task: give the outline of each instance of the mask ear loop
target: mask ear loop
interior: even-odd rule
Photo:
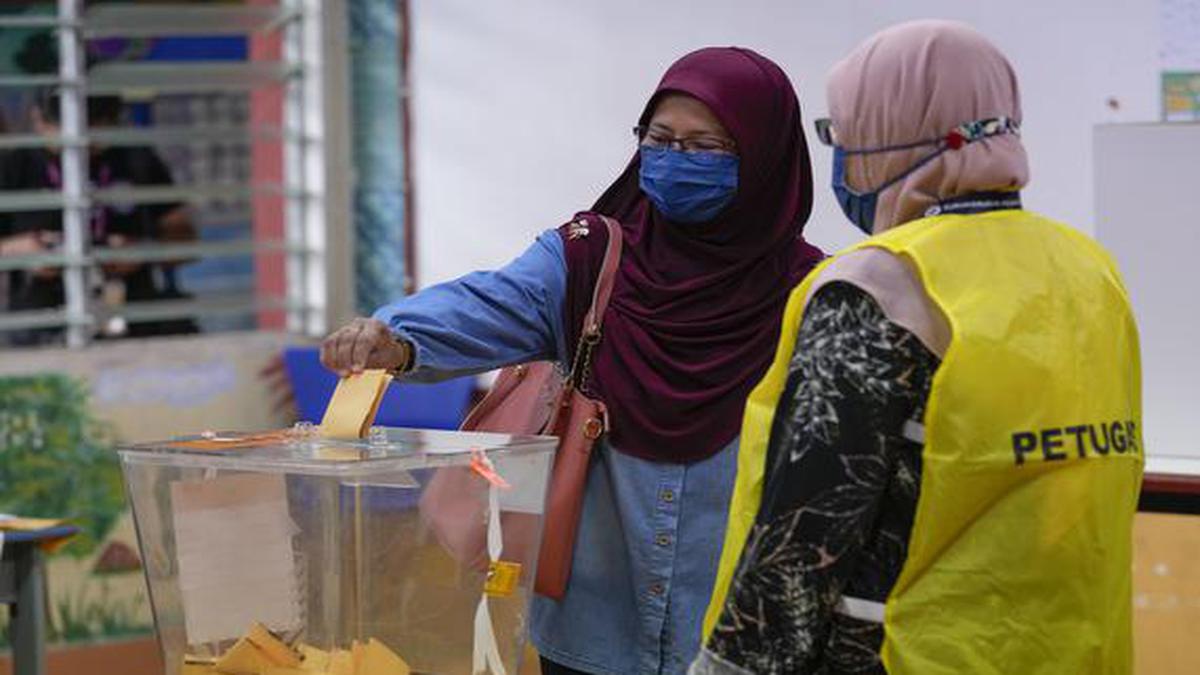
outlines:
[[[877,194],[902,180],[948,150],[948,146],[943,146],[927,155],[905,170],[872,190],[861,192],[850,189],[848,185],[845,185],[846,190],[858,197],[862,197],[873,194]],[[846,154],[869,154],[875,152],[885,152],[933,144],[933,141],[904,147],[887,148],[876,151],[867,150],[850,153],[845,150]]]
[[[906,150],[929,145],[935,145],[939,147],[907,169],[871,191],[864,193],[851,192],[859,196],[874,193],[879,193],[907,177],[937,157],[949,150],[958,150],[971,143],[987,138],[1009,134],[1020,135],[1020,125],[1006,116],[965,123],[954,128],[942,138],[879,148],[850,150],[843,148],[842,152],[847,155],[874,154]]]
[[[930,145],[935,145],[956,150],[967,144],[986,138],[1008,134],[1020,135],[1020,125],[1009,117],[999,117],[967,122],[953,128],[945,135],[939,138],[917,141],[903,144],[873,148],[862,148],[852,149],[839,146],[846,155],[874,154],[907,150]]]

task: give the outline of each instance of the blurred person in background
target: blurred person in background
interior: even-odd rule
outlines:
[[[177,203],[131,204],[104,204],[94,205],[87,227],[92,247],[116,248],[157,242],[180,243],[196,240],[196,231],[185,205]],[[127,302],[179,299],[187,297],[176,288],[173,263],[130,263],[105,263],[90,290],[114,311]],[[169,170],[152,148],[141,146],[106,147],[93,142],[89,147],[88,175],[92,189],[144,186],[164,186],[173,184]],[[62,244],[62,210],[42,210],[0,214],[0,255],[9,256],[56,252]],[[62,180],[59,146],[51,145],[41,148],[21,148],[0,154],[0,191],[61,190]],[[6,310],[15,311],[55,308],[64,305],[62,275],[59,267],[9,272]],[[103,326],[100,337],[139,337],[197,332],[192,320],[178,319]],[[31,130],[50,139],[59,135],[59,96],[51,90],[42,93],[30,112]],[[122,101],[114,96],[91,96],[87,102],[88,128],[101,129],[116,126],[121,119]],[[9,333],[9,341],[20,346],[61,342],[62,329],[32,329]]]

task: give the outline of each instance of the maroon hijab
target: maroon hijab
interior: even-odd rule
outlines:
[[[798,99],[788,78],[774,62],[744,48],[705,48],[683,57],[668,70],[642,114],[641,123],[646,125],[663,93],[688,93],[708,106],[735,140],[740,154],[739,191],[732,205],[714,222],[701,225],[674,224],[661,217],[638,187],[639,159],[637,155],[592,209],[622,222],[625,246],[587,390],[604,401],[610,412],[612,446],[625,453],[655,461],[692,462],[715,454],[738,434],[746,397],[773,359],[787,294],[823,256],[819,250],[805,242],[801,234],[812,207],[811,170]],[[605,236],[570,239],[564,235],[568,272],[565,321],[574,346],[603,255]],[[592,233],[604,233],[603,227],[591,227]]]

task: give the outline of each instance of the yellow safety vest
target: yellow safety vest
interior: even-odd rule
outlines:
[[[1127,294],[1114,263],[1097,243],[1072,228],[1022,210],[1006,210],[980,214],[933,216],[887,231],[848,250],[874,245],[909,259],[932,300],[948,318],[953,337],[933,382],[924,421],[925,441],[919,499],[905,564],[885,607],[882,658],[889,673],[939,674],[1036,673],[1070,674],[1129,673],[1132,669],[1131,531],[1143,466],[1140,360],[1136,328]],[[768,438],[807,300],[823,266],[792,292],[773,365],[749,397],[743,421],[738,473],[714,596],[704,623],[709,636],[723,609],[732,577],[760,505]]]

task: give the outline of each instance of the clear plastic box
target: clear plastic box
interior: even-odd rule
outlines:
[[[347,442],[320,439],[311,426],[265,435],[211,435],[121,448],[121,459],[167,674],[221,673],[217,665],[257,623],[295,651],[335,654],[375,640],[403,659],[414,673],[472,673],[475,658],[487,663],[490,671],[517,674],[525,647],[526,619],[540,543],[544,502],[556,444],[554,438],[456,432],[374,428],[368,440]]]

